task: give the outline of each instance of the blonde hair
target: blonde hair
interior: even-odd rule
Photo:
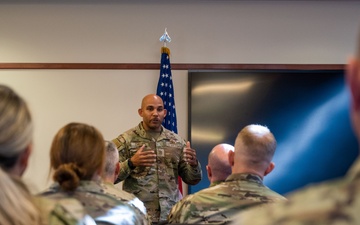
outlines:
[[[264,163],[270,163],[275,152],[277,144],[276,140],[274,136],[267,127],[261,125],[253,124],[245,127],[239,132],[235,142],[235,152],[244,156],[248,159],[249,164],[253,164],[254,165]]]
[[[38,207],[35,205],[33,197],[29,191],[21,180],[15,177],[10,177],[7,173],[0,169],[0,208],[0,220],[2,225],[36,225],[41,224],[41,215]]]
[[[53,179],[58,182],[63,190],[68,191],[73,191],[79,186],[80,180],[92,180],[94,176],[97,172],[101,173],[103,169],[105,156],[105,148],[103,136],[95,127],[80,123],[69,123],[58,131],[53,140],[50,151],[51,167],[54,171]]]
[[[14,165],[19,154],[25,150],[27,146],[31,143],[33,136],[33,125],[31,115],[27,105],[25,101],[14,91],[10,88],[4,85],[0,85],[0,166],[6,170],[10,168]]]

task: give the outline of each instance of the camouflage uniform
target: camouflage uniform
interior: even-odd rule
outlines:
[[[56,200],[74,198],[81,202],[85,209],[87,214],[95,220],[97,224],[113,224],[120,225],[145,224],[142,216],[133,206],[124,203],[111,196],[112,195],[105,194],[103,189],[99,183],[92,181],[80,181],[80,184],[74,192],[65,192],[61,190],[60,186],[56,183],[52,185],[49,189],[41,193],[41,196]]]
[[[196,184],[201,180],[202,176],[200,162],[197,166],[193,167],[186,163],[183,158],[183,150],[186,145],[185,141],[178,135],[162,127],[162,131],[160,135],[156,140],[145,132],[141,121],[138,126],[125,132],[117,138],[113,140],[119,151],[120,161],[120,168],[119,181],[124,180],[123,189],[128,192],[132,193],[140,199],[145,205],[148,214],[154,223],[166,221],[169,212],[173,205],[180,200],[178,186],[178,175],[182,178],[185,183],[192,185]],[[152,167],[137,167],[132,171],[128,165],[128,159],[133,156],[136,152],[144,143],[146,149],[153,149],[157,157],[157,163]]]
[[[263,207],[259,209],[256,208],[239,214],[234,221],[233,225],[244,224],[259,225],[263,224],[270,225],[270,224],[277,225],[333,225],[337,224],[348,225],[356,225],[360,224],[360,158],[358,158],[345,178],[332,180],[315,185],[311,185],[301,190],[288,195],[289,201],[284,204],[280,204],[272,207]]]
[[[88,217],[84,208],[80,202],[75,199],[71,198],[57,199],[59,200],[50,199],[40,196],[36,196],[34,199],[35,203],[41,212],[43,224],[52,225],[74,225],[83,224],[90,225],[96,223],[92,219]]]
[[[248,207],[257,205],[263,203],[272,203],[286,200],[283,196],[271,190],[263,184],[261,177],[250,174],[239,174],[231,174],[226,180],[226,181],[215,186],[200,191],[194,194],[188,196],[175,205],[172,209],[169,216],[169,223],[201,224],[209,223],[214,224],[225,224],[231,222],[235,213]]]
[[[140,200],[134,195],[122,190],[115,187],[113,183],[103,182],[105,183],[101,183],[101,186],[104,192],[105,193],[110,195],[123,202],[131,205],[135,207],[134,208],[138,210],[139,214],[142,215],[144,222],[145,220],[144,224],[151,224],[151,221],[146,212],[146,209],[143,202]]]
[[[209,187],[212,187],[217,185],[225,181],[215,181],[211,183],[210,183]]]

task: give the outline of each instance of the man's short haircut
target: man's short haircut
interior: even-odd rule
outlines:
[[[116,165],[119,161],[119,155],[116,147],[114,143],[110,141],[105,141],[106,157],[106,161],[105,165],[104,174],[106,176],[111,176],[114,174],[116,167]]]

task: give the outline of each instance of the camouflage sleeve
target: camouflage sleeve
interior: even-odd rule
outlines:
[[[120,172],[118,178],[116,182],[119,182],[124,180],[130,175],[131,171],[131,170],[128,165],[129,154],[128,149],[125,138],[121,135],[120,136],[112,140],[112,141],[116,146],[118,150],[119,154],[120,170]]]
[[[185,183],[190,185],[194,185],[200,182],[202,178],[202,174],[201,165],[199,161],[197,166],[192,166],[187,163],[183,158],[183,155],[185,154],[181,154],[181,157],[179,165],[179,174],[182,179]]]

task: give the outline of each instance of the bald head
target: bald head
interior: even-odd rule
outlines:
[[[143,121],[143,126],[145,130],[149,131],[149,130],[157,132],[161,132],[161,125],[165,117],[167,112],[165,108],[164,109],[164,104],[162,98],[154,94],[147,94],[142,100],[141,107],[138,111],[139,115],[142,117]]]
[[[215,146],[211,151],[208,157],[208,164],[206,167],[208,174],[208,176],[210,183],[218,182],[223,181],[231,174],[231,166],[229,162],[229,153],[230,151],[234,152],[234,146],[224,143]]]
[[[247,126],[240,131],[236,139],[235,144],[235,151],[232,164],[233,164],[233,173],[247,173],[247,172],[256,174],[262,177],[269,173],[273,169],[274,165],[272,162],[272,158],[275,152],[276,146],[277,144],[274,136],[267,127],[253,124]]]
[[[161,97],[155,94],[149,94],[145,96],[144,96],[141,103],[141,108],[143,108],[150,103],[151,103],[155,102],[163,105],[163,101]]]

